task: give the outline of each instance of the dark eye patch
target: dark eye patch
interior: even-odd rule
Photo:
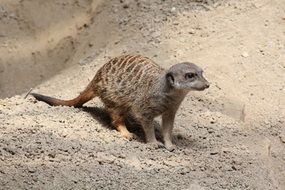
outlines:
[[[191,79],[195,77],[196,75],[196,73],[186,73],[185,76],[186,79]]]

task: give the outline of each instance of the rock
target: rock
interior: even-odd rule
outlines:
[[[51,158],[55,158],[56,154],[54,153],[50,153],[47,155]]]
[[[129,5],[128,4],[124,4],[123,7],[125,9],[129,8]]]
[[[120,3],[123,3],[123,8],[125,9],[129,8],[130,1],[128,0],[120,0]]]
[[[191,29],[187,32],[190,34],[195,34],[195,30],[193,29]]]
[[[218,151],[214,151],[209,153],[211,154],[209,155],[215,155],[219,153]]]
[[[279,137],[282,143],[285,143],[285,134],[281,134]]]
[[[240,55],[245,58],[249,57],[249,54],[246,52],[244,52]]]
[[[35,173],[37,171],[33,168],[29,168],[28,171],[30,173]]]

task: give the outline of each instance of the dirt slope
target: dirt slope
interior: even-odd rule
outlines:
[[[285,0],[217,1],[143,1],[117,1],[105,0],[98,5],[87,25],[82,29],[78,29],[74,38],[72,57],[68,62],[71,66],[36,87],[33,91],[68,99],[76,96],[90,81],[98,69],[111,57],[125,53],[139,53],[150,57],[165,68],[175,63],[187,60],[198,64],[204,69],[206,78],[211,82],[211,88],[204,92],[194,92],[189,94],[180,109],[175,122],[174,139],[177,148],[173,153],[163,149],[155,149],[144,143],[143,135],[140,129],[133,129],[141,138],[130,142],[122,138],[116,131],[109,127],[109,118],[102,107],[100,100],[96,99],[86,104],[87,108],[81,109],[62,107],[51,107],[41,102],[37,102],[31,97],[24,99],[24,94],[0,100],[0,189],[170,189],[255,189],[262,190],[285,189],[285,99],[284,95],[285,77]],[[159,129],[159,117],[155,125]]]
[[[78,59],[74,54],[77,48],[76,39],[79,32],[88,24],[95,13],[100,0],[88,1],[90,0],[51,0],[47,1],[43,0],[1,0],[0,3],[0,98],[7,97],[24,92],[28,89],[55,75],[60,71],[72,65],[74,60]]]

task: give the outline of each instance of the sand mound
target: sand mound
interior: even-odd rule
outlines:
[[[284,46],[285,42],[284,28],[285,2],[264,0],[242,1],[126,1],[83,1],[3,1],[0,5],[0,86],[2,99],[0,101],[0,188],[6,189],[143,189],[285,189],[285,130],[284,126],[285,110],[284,88],[285,84]],[[204,69],[206,78],[211,82],[211,87],[208,91],[190,93],[182,105],[176,119],[174,133],[174,142],[177,148],[173,153],[163,149],[155,149],[144,143],[143,134],[138,130],[139,140],[127,141],[109,126],[109,119],[98,99],[87,103],[87,108],[79,109],[64,107],[51,107],[41,102],[37,102],[31,97],[23,98],[29,88],[34,87],[34,91],[65,99],[72,98],[82,91],[97,71],[110,58],[124,53],[138,53],[148,56],[166,68],[175,63],[188,60],[198,64]],[[159,118],[156,124],[159,128]]]

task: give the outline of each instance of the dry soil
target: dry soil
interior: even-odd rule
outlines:
[[[285,5],[285,0],[179,0],[135,0],[107,0],[103,1],[79,0],[0,0],[0,94],[2,98],[0,102],[0,189],[172,189],[207,190],[230,189],[285,190]],[[130,122],[128,126],[138,135],[138,139],[131,141],[126,140],[110,127],[110,120],[99,99],[95,99],[87,103],[85,108],[79,109],[67,107],[51,107],[29,96],[25,99],[26,92],[33,86],[33,91],[65,99],[73,98],[82,91],[100,67],[112,57],[127,53],[138,53],[149,57],[165,68],[182,61],[192,61],[204,69],[205,76],[211,83],[211,87],[205,92],[190,92],[178,112],[175,123],[174,134],[175,151],[170,152],[165,149],[155,149],[144,143],[144,136],[139,127]],[[155,124],[159,138],[159,117]]]

